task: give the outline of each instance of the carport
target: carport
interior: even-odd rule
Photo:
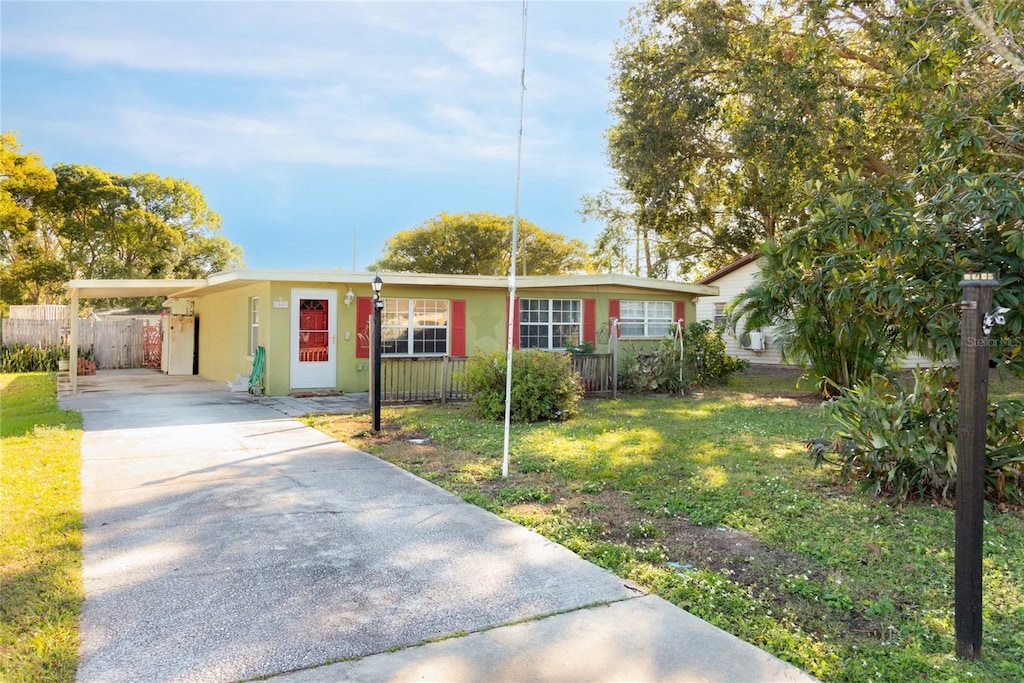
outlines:
[[[81,299],[127,298],[136,298],[162,296],[169,298],[186,297],[191,293],[203,288],[208,284],[204,279],[173,280],[72,280],[68,283],[71,317],[70,323],[69,356],[73,360],[78,358],[79,342],[79,320],[78,311]],[[78,392],[78,375],[76,362],[71,362],[68,367],[72,394]]]

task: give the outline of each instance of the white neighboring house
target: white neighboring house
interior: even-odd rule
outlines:
[[[720,293],[716,296],[704,296],[698,299],[696,305],[696,319],[712,321],[725,326],[725,307],[754,282],[760,272],[757,262],[759,255],[755,253],[742,257],[699,281],[698,284],[718,286]],[[727,353],[732,356],[747,360],[752,364],[762,364],[777,365],[783,362],[774,327],[768,327],[748,333],[749,339],[744,335],[742,346],[739,337],[743,327],[741,322],[737,327],[737,334],[731,334],[727,329],[724,335]]]
[[[696,303],[696,320],[706,320],[725,325],[725,307],[756,280],[760,273],[757,261],[761,254],[755,253],[741,258],[700,280],[696,284],[717,286],[720,293],[716,296],[701,296]],[[747,360],[752,364],[780,365],[784,363],[774,327],[766,327],[749,333],[749,340],[744,336],[742,345],[738,338],[743,328],[742,320],[736,327],[736,334],[724,333],[727,354]],[[917,354],[911,354],[899,364],[904,368],[927,367],[933,364],[930,360]]]

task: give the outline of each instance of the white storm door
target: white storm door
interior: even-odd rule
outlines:
[[[293,289],[291,296],[291,334],[290,387],[294,389],[301,388],[335,388],[337,383],[337,336],[336,332],[337,318],[337,292],[333,290]]]

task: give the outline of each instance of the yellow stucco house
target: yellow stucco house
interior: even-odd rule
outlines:
[[[368,323],[373,310],[372,273],[236,269],[197,280],[74,280],[68,283],[73,311],[82,299],[145,296],[166,296],[169,315],[180,325],[178,336],[194,335],[183,370],[170,368],[171,374],[194,374],[227,383],[250,373],[257,347],[265,349],[265,392],[270,395],[285,395],[299,390],[326,389],[355,392],[368,390],[370,357]],[[697,297],[717,295],[718,287],[607,274],[559,276],[525,276],[517,278],[513,341],[516,348],[562,349],[583,342],[592,342],[600,352],[608,349],[609,319],[619,320],[619,339],[626,343],[643,343],[661,339],[676,321],[695,320]],[[384,357],[454,357],[505,349],[508,326],[508,281],[506,277],[396,273],[379,273],[383,280],[382,345]],[[77,349],[77,331],[73,328],[71,343]]]

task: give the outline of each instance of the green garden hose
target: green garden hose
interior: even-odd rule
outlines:
[[[252,370],[250,374],[249,383],[249,392],[253,393],[253,387],[263,387],[265,371],[265,348],[259,345],[254,352]]]

